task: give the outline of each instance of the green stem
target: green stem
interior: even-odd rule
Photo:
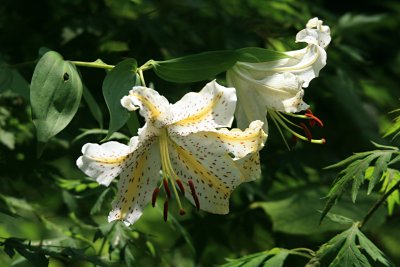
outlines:
[[[140,67],[138,70],[139,78],[140,76],[141,85],[145,87],[146,87],[146,85],[143,74],[143,71]]]
[[[95,62],[91,62],[73,61],[69,61],[72,63],[77,66],[86,67],[94,68],[111,69],[115,67],[114,65],[109,65],[105,63],[101,63],[94,61]]]
[[[361,229],[367,222],[375,212],[386,200],[394,191],[400,188],[400,181],[399,181],[385,193],[370,209],[367,213],[365,217],[363,219],[359,224],[359,228]]]

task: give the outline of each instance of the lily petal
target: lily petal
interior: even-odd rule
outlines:
[[[169,131],[177,133],[181,135],[186,135],[191,133],[213,129],[221,127],[230,127],[233,120],[233,116],[237,100],[235,90],[234,88],[228,88],[220,85],[214,80],[206,85],[199,93],[192,92],[185,95],[182,99],[171,106],[171,112],[173,116],[169,126]]]
[[[244,157],[250,153],[257,153],[262,147],[266,137],[262,130],[262,121],[256,121],[247,130],[243,132],[237,129],[233,131],[228,131],[227,129],[193,133],[184,137],[177,135],[170,135],[171,141],[169,147],[169,151],[172,165],[176,174],[184,183],[187,188],[190,180],[193,184],[196,192],[196,197],[190,189],[185,190],[185,197],[194,204],[196,204],[195,197],[199,199],[200,209],[213,213],[220,214],[225,214],[229,212],[229,197],[233,190],[240,184],[251,179],[250,177],[244,177],[244,175],[252,175],[259,176],[259,164],[253,159],[236,163],[236,159]],[[246,171],[243,167],[246,162],[246,168],[251,167],[252,170]],[[250,162],[257,164],[250,166]]]
[[[121,220],[127,225],[133,224],[135,222],[140,218],[145,207],[151,200],[153,190],[157,187],[157,183],[159,180],[161,163],[158,148],[158,143],[154,139],[145,143],[134,152],[132,154],[132,159],[129,165],[121,173],[118,186],[118,194],[113,203],[113,208],[108,217],[108,221]]]
[[[166,115],[166,113],[169,109],[169,103],[167,99],[156,91],[150,88],[140,86],[136,86],[130,91],[128,96],[124,96],[121,100],[121,105],[130,111],[133,111],[140,108],[140,114],[144,117],[146,121],[153,121],[158,124],[156,125],[160,127],[166,123],[162,120]]]
[[[101,145],[89,143],[84,145],[82,148],[82,156],[78,158],[76,163],[79,168],[87,175],[95,179],[99,183],[108,186],[115,177],[119,175],[124,167],[125,167],[131,156],[131,151],[130,147],[114,141],[110,141]],[[132,144],[133,147],[136,144]]]

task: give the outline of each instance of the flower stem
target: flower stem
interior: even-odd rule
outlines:
[[[103,62],[96,61],[92,62],[73,61],[72,61],[69,61],[72,63],[77,66],[86,67],[94,68],[111,69],[115,67],[114,65],[109,65]]]
[[[359,224],[359,228],[361,229],[368,221],[375,212],[394,191],[400,188],[400,181],[399,181],[385,193],[370,209],[366,215],[363,219]]]

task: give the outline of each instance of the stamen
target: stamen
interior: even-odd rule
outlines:
[[[164,188],[168,199],[172,198],[171,197],[171,192],[169,188],[168,182],[164,177],[163,182]]]
[[[307,126],[303,123],[301,122],[299,125],[301,126],[309,142],[310,140],[310,143],[312,139],[312,135],[310,131]]]
[[[153,192],[152,197],[152,207],[155,207],[155,205],[160,189],[157,187],[156,187]]]
[[[283,135],[281,130],[279,126],[281,126],[291,133],[294,136],[301,140],[306,141],[317,144],[322,144],[326,143],[326,139],[313,139],[310,131],[308,127],[303,123],[295,124],[283,115],[284,114],[295,118],[313,120],[321,126],[323,122],[313,115],[310,117],[312,115],[303,115],[288,113],[280,114],[282,113],[272,110],[268,110],[268,113],[276,125],[281,135]],[[294,126],[303,130],[305,134],[304,136],[293,130],[290,125]],[[290,149],[284,137],[285,145]],[[312,114],[311,111],[307,114]]]
[[[310,121],[310,125],[312,128],[315,124],[316,123],[321,127],[323,127],[324,126],[322,121],[317,117],[314,115],[310,109],[307,109],[306,114],[305,112],[305,116],[311,119]]]
[[[197,210],[198,212],[200,208],[200,203],[197,195],[196,192],[194,185],[192,180],[189,180],[188,182],[191,192],[192,195],[195,202],[195,203]]]
[[[182,182],[180,179],[176,179],[176,183],[177,183],[180,190],[182,194],[185,194],[185,190]]]
[[[168,217],[168,199],[166,199],[164,203],[163,216],[165,222],[167,221]]]

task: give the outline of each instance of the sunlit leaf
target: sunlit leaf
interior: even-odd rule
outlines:
[[[38,149],[39,156],[44,149],[44,145],[54,136],[67,126],[74,116],[78,108],[81,99],[83,87],[79,74],[74,65],[67,61],[64,61],[60,54],[53,51],[49,51],[43,55],[37,64],[32,78],[30,94],[33,120],[37,131]]]
[[[369,194],[371,192],[386,170],[390,163],[391,158],[399,154],[399,150],[395,147],[379,145],[374,143],[377,148],[382,148],[379,150],[375,150],[361,153],[357,153],[340,162],[327,167],[326,169],[330,169],[340,167],[345,167],[339,174],[337,179],[336,179],[327,195],[328,199],[322,213],[321,220],[322,221],[324,217],[346,190],[352,183],[352,190],[351,194],[353,203],[355,202],[361,185],[363,184],[366,178],[366,172],[371,166],[375,166],[375,167],[370,178],[370,182],[368,190]]]
[[[250,47],[236,50],[231,50],[211,51],[172,59],[164,61],[156,61],[152,60],[147,63],[154,68],[155,73],[161,78],[170,82],[183,83],[195,82],[205,80],[209,80],[214,78],[219,74],[231,68],[237,61],[248,62],[259,62],[270,61],[286,57],[283,53],[256,47]]]

